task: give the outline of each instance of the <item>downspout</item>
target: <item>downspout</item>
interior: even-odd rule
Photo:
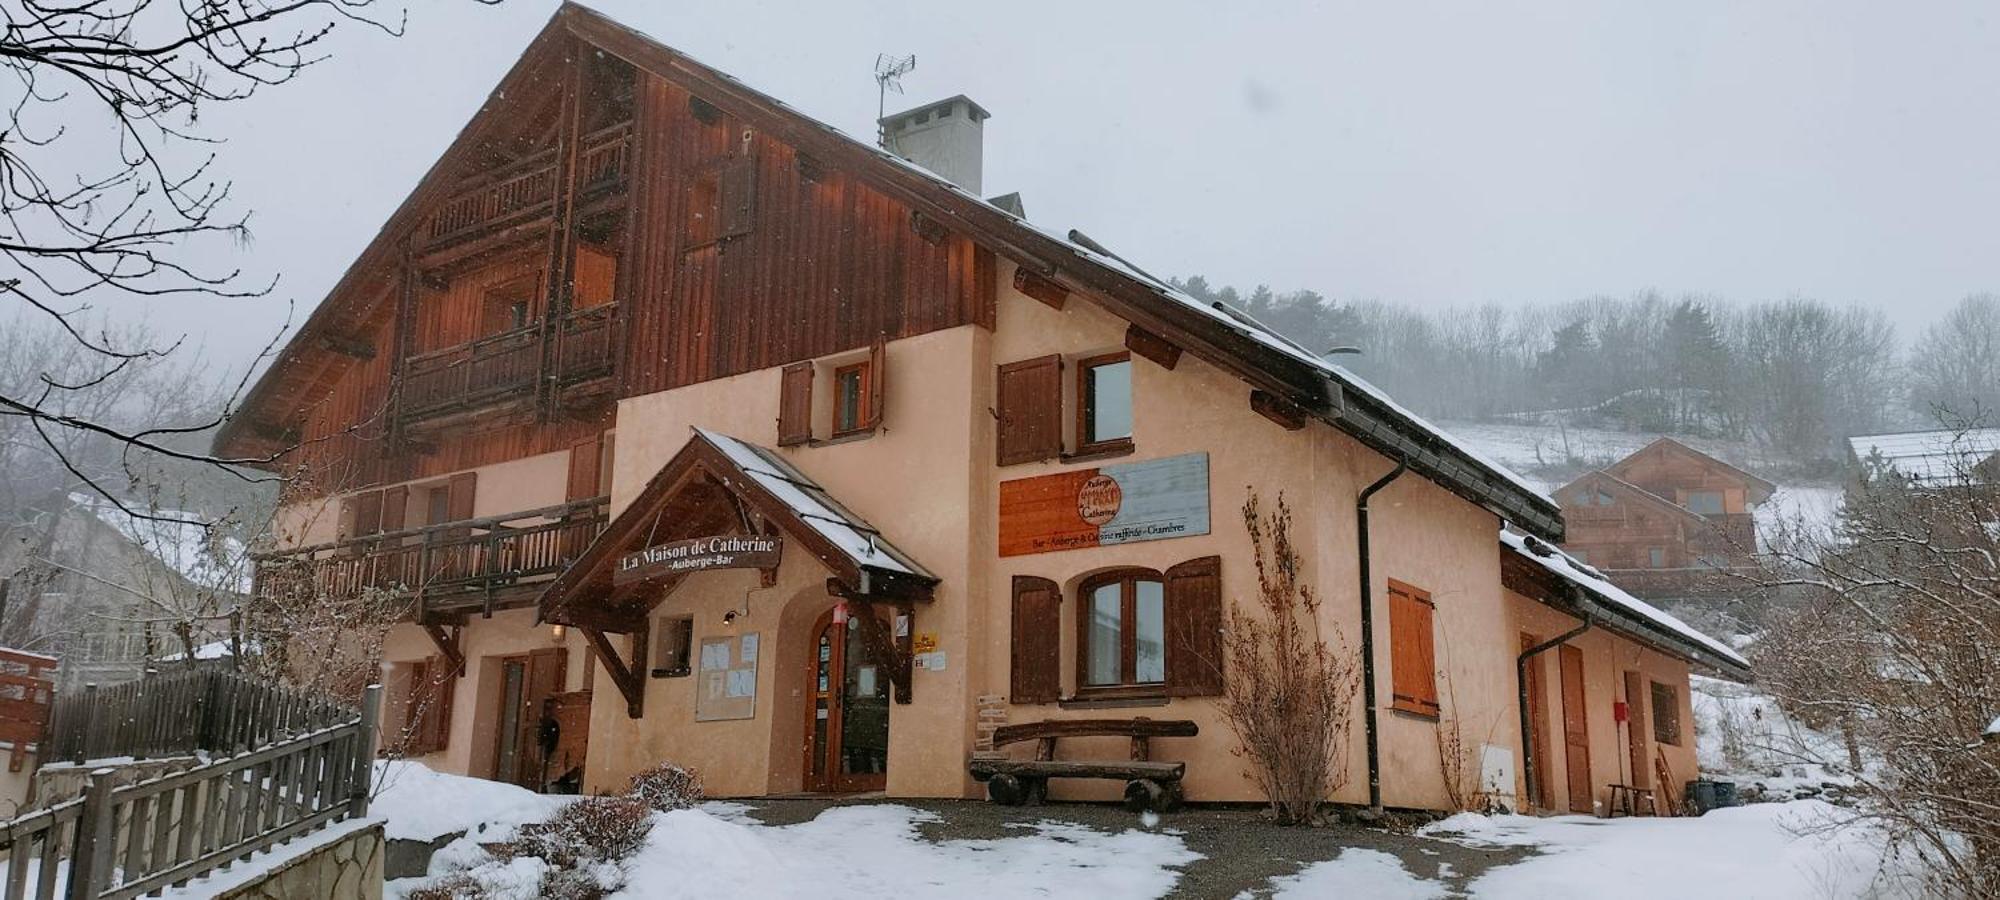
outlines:
[[[1359,493],[1356,505],[1357,543],[1360,602],[1361,657],[1363,670],[1364,718],[1370,814],[1379,819],[1383,808],[1381,795],[1377,700],[1373,623],[1373,597],[1371,567],[1369,508],[1369,499],[1407,471],[1407,458],[1399,458],[1395,468]]]
[[[1538,785],[1536,775],[1527,668],[1533,657],[1559,646],[1590,629],[1592,625],[1589,605],[1583,605],[1580,624],[1567,632],[1524,650],[1517,658],[1518,707],[1523,753],[1523,767],[1527,788],[1527,797],[1523,798],[1524,806],[1538,796]]]

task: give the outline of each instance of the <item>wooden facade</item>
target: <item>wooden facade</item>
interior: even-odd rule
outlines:
[[[1752,506],[1768,498],[1774,488],[1768,481],[1667,438],[1662,438],[1602,470],[1588,473],[1554,492],[1564,511],[1567,536],[1562,548],[1611,576],[1619,585],[1642,596],[1661,597],[1704,595],[1733,589],[1731,575],[1752,567],[1758,543]]]

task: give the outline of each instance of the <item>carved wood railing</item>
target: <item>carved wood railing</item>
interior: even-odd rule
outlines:
[[[548,212],[560,183],[555,150],[546,150],[492,172],[479,183],[442,201],[425,224],[422,233],[427,243],[436,244],[456,240],[485,229],[515,221],[526,220]],[[580,190],[590,190],[616,183],[624,177],[629,165],[630,123],[622,123],[584,135],[578,159]]]
[[[609,375],[615,370],[614,349],[611,326],[616,314],[616,303],[611,303],[571,311],[564,317],[560,341],[558,372],[563,383],[567,384]]]
[[[608,497],[597,498],[506,515],[436,525],[264,554],[259,556],[259,590],[334,599],[350,598],[370,589],[410,595],[417,601],[416,614],[488,605],[498,593],[547,581],[566,569],[607,525]]]
[[[408,357],[401,379],[399,414],[405,417],[421,415],[531,389],[537,380],[542,358],[542,331],[538,324],[485,337],[471,342]]]

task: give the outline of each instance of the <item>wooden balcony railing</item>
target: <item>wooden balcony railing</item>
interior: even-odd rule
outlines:
[[[258,591],[272,597],[280,592],[331,599],[353,598],[370,589],[410,595],[417,600],[416,613],[459,610],[533,597],[536,586],[564,571],[607,525],[608,498],[598,498],[493,517],[460,521],[280,551],[259,556]]]
[[[445,243],[490,227],[512,221],[530,219],[549,211],[559,184],[555,150],[546,150],[493,172],[478,184],[441,202],[422,231],[428,243]],[[580,190],[592,190],[618,182],[627,173],[631,125],[623,123],[584,135],[578,160]]]
[[[399,416],[407,420],[475,407],[530,391],[539,381],[543,363],[544,325],[538,322],[523,328],[500,333],[471,342],[408,357],[401,378]],[[615,366],[611,324],[617,311],[615,302],[572,311],[561,317],[556,378],[564,385],[610,375]]]

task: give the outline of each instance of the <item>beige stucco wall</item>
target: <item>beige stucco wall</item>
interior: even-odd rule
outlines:
[[[586,653],[582,635],[570,628],[558,639],[552,626],[535,624],[536,610],[529,608],[497,612],[491,619],[472,618],[462,629],[460,640],[468,665],[454,686],[451,727],[444,750],[415,758],[440,771],[486,777],[492,774],[497,734],[502,658],[558,646],[567,650],[564,690],[579,690],[585,685]],[[407,681],[407,664],[439,654],[439,649],[425,631],[412,623],[394,625],[385,639],[383,654],[383,683],[393,688]],[[404,721],[400,709],[384,709],[385,732]]]
[[[1582,653],[1593,804],[1600,814],[1607,811],[1610,784],[1644,784],[1658,787],[1652,768],[1656,750],[1664,754],[1674,780],[1663,795],[1678,801],[1682,784],[1698,777],[1688,664],[1602,628],[1594,628],[1565,642]],[[1549,796],[1556,812],[1568,812],[1568,778],[1562,728],[1564,711],[1559,650],[1552,649],[1535,657],[1531,665],[1539,666],[1547,717]],[[1615,722],[1614,702],[1627,700],[1624,672],[1637,670],[1648,683],[1656,681],[1673,687],[1677,695],[1681,738],[1677,746],[1653,741],[1650,697],[1644,698],[1645,717],[1637,713],[1642,704],[1633,704],[1634,715],[1629,723]],[[1577,620],[1524,597],[1507,592],[1516,645],[1522,632],[1545,641],[1577,627]],[[1639,779],[1632,777],[1628,736],[1635,725],[1645,745],[1646,768]]]
[[[476,473],[473,519],[559,505],[565,501],[569,455],[566,450],[512,460],[467,470]],[[341,534],[341,501],[352,494],[341,494],[286,505],[275,514],[273,539],[281,547],[307,546],[337,540]],[[416,527],[424,522],[424,489],[443,485],[449,478],[433,478],[397,483],[411,486],[405,519],[406,527]],[[397,486],[387,484],[371,487],[370,491]]]
[[[937,633],[948,658],[944,669],[914,671],[911,704],[891,704],[888,793],[900,796],[959,796],[970,791],[963,764],[971,745],[971,689],[968,623],[987,602],[967,575],[974,521],[969,456],[978,451],[973,438],[987,417],[984,407],[970,404],[987,334],[968,326],[894,342],[887,347],[884,427],[867,438],[780,451],[852,510],[881,529],[887,539],[943,579],[931,603],[915,609],[913,631]],[[829,572],[795,543],[787,547],[778,587],[751,593],[749,615],[737,621],[734,630],[759,632],[761,646],[756,719],[724,722],[694,722],[694,678],[646,679],[646,715],[631,721],[607,675],[600,674],[595,688],[586,790],[616,789],[637,769],[664,759],[695,766],[715,796],[745,795],[797,789],[801,782],[806,648],[813,622],[834,603],[823,587]],[[618,408],[618,449],[614,459],[612,514],[617,515],[700,426],[768,447],[775,447],[779,371],[770,369],[626,400]],[[742,605],[755,573],[709,572],[687,578],[656,610],[656,616],[693,615],[695,643],[719,630],[722,612]]]

